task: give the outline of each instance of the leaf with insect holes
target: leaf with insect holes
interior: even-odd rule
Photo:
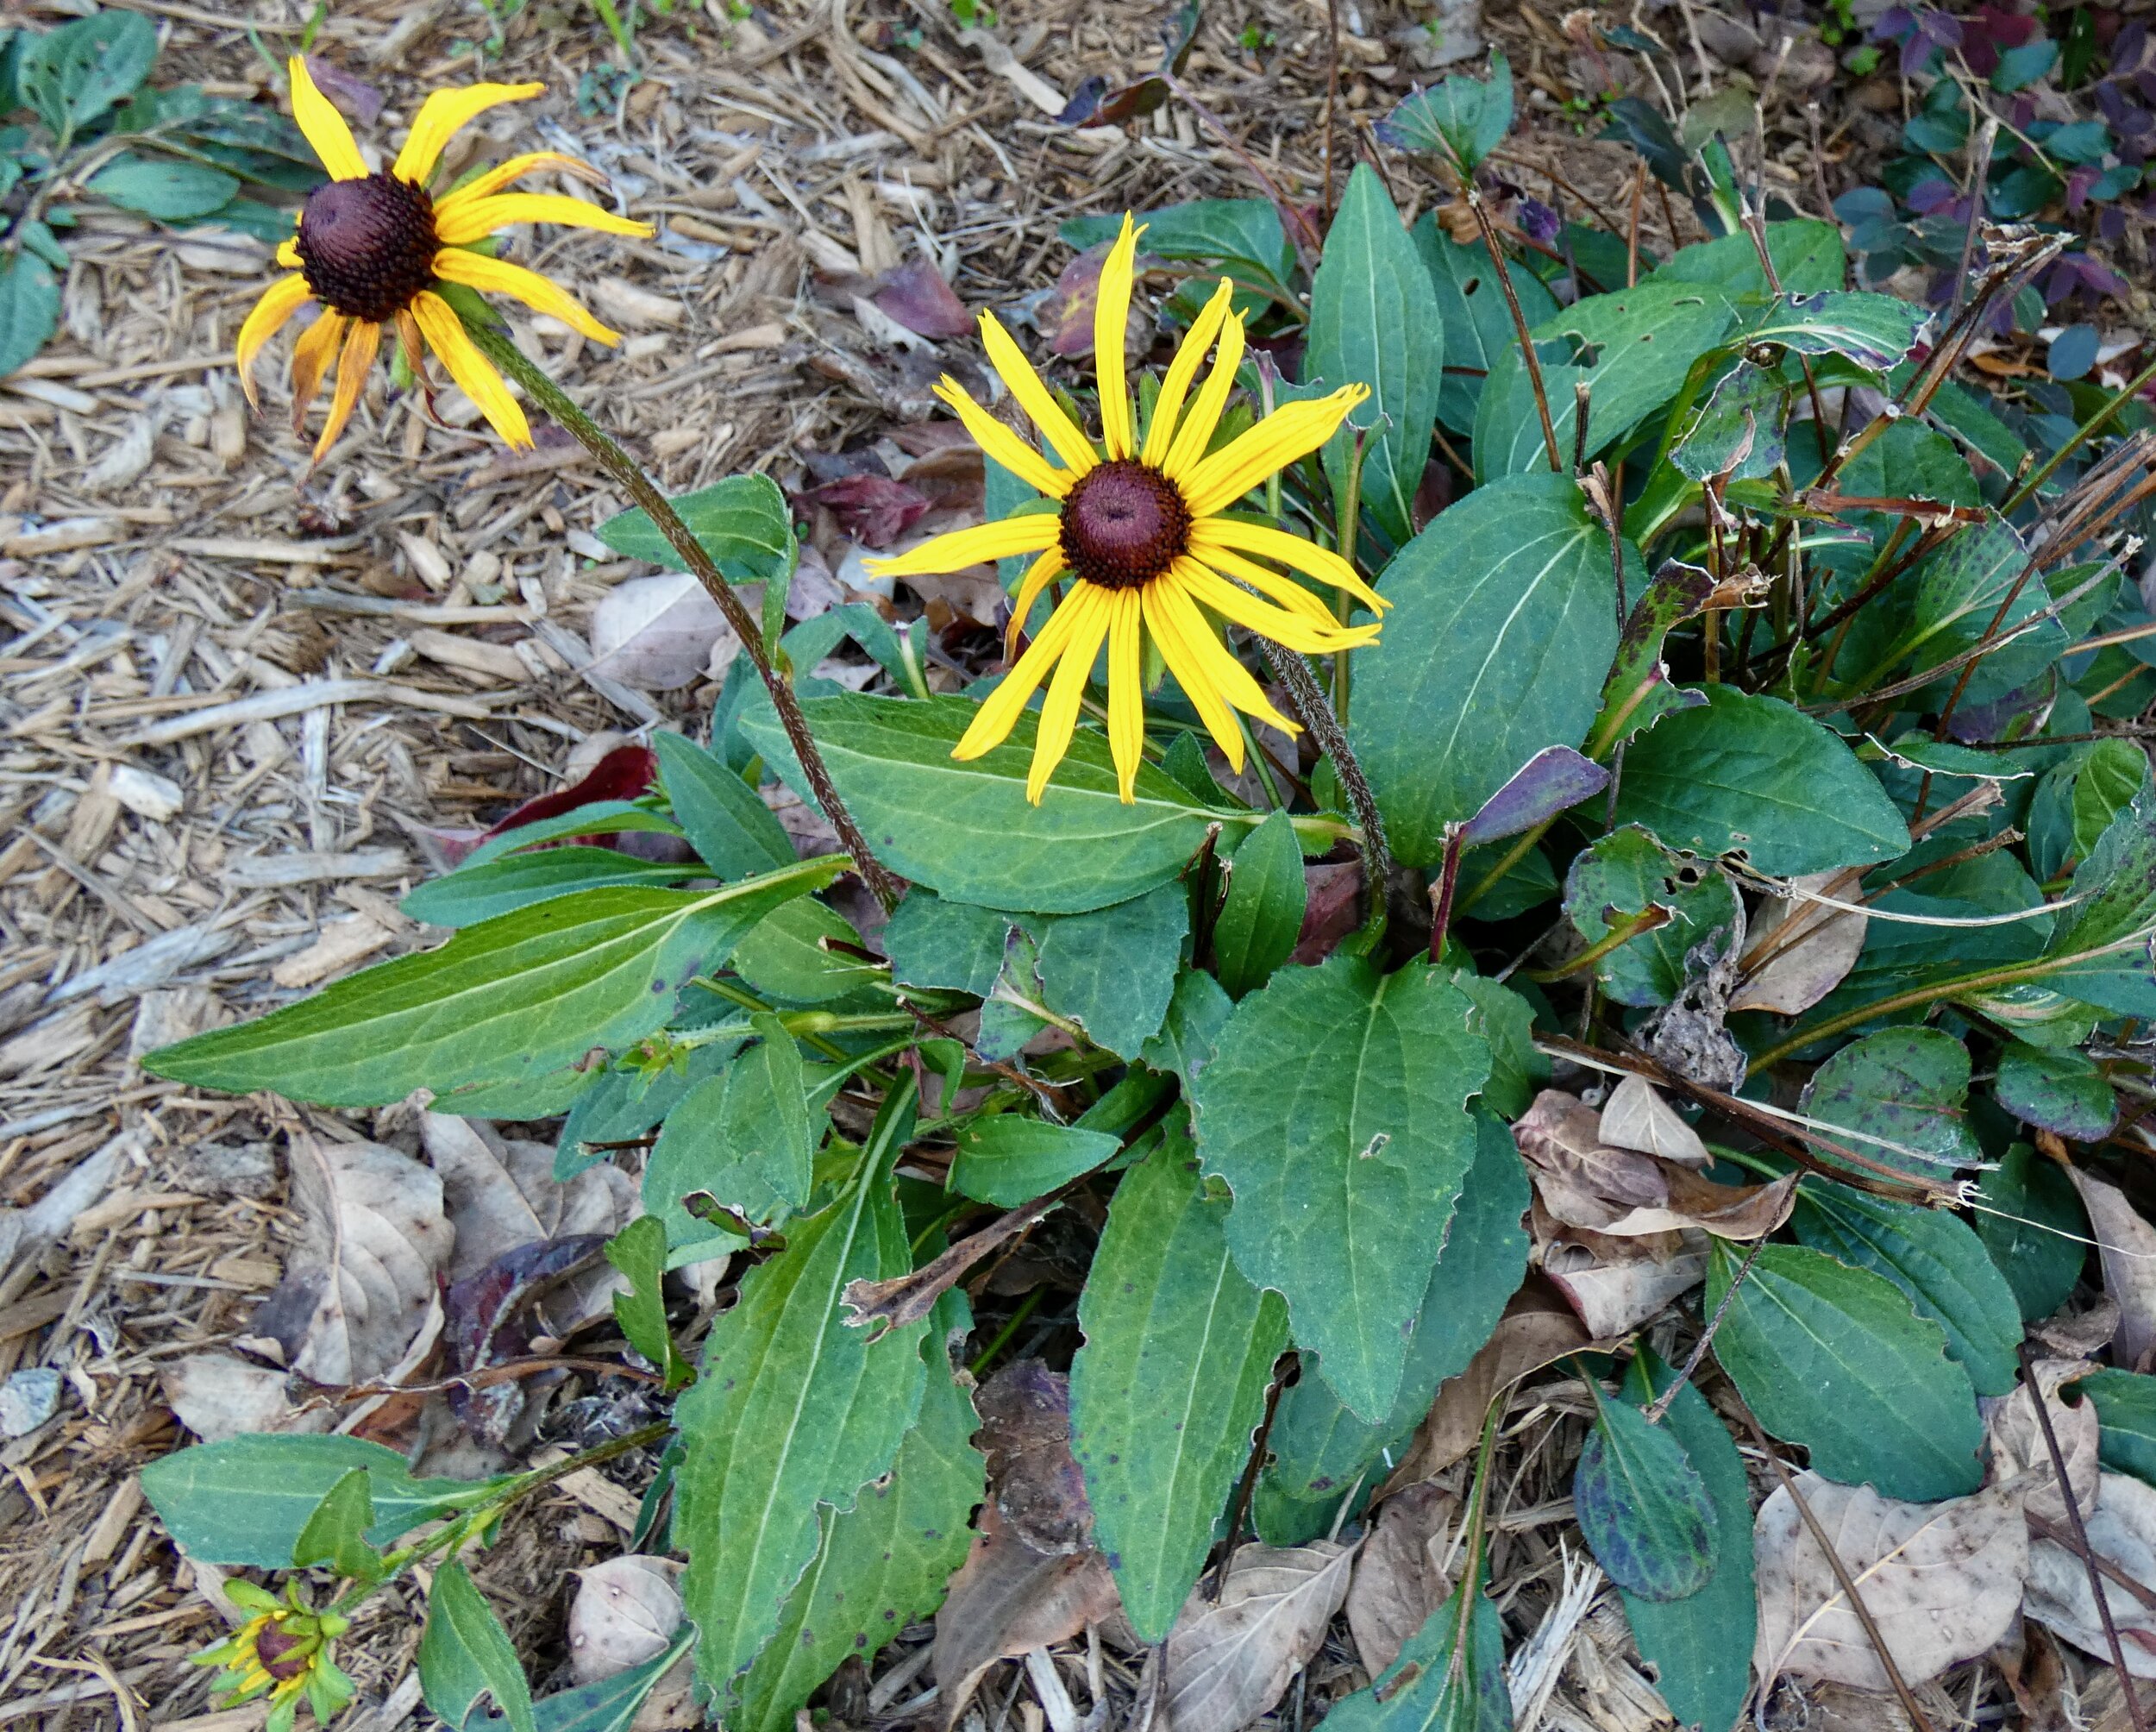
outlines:
[[[1444,327],[1447,366],[1439,396],[1438,417],[1445,428],[1464,435],[1471,430],[1483,383],[1495,357],[1514,346],[1516,336],[1510,312],[1487,248],[1480,242],[1463,247],[1451,238],[1434,211],[1425,211],[1410,232],[1431,277]],[[1554,316],[1558,308],[1548,288],[1529,272],[1514,271],[1510,279],[1530,327]]]
[[[1596,1398],[1597,1417],[1582,1447],[1572,1484],[1576,1519],[1596,1559],[1618,1586],[1645,1599],[1664,1602],[1684,1598],[1703,1588],[1714,1570],[1719,1512],[1681,1442],[1667,1427],[1651,1425],[1636,1408],[1609,1399],[1590,1384]]]
[[[1695,946],[1721,933],[1739,919],[1740,908],[1732,882],[1714,863],[1671,853],[1639,825],[1626,825],[1598,838],[1576,857],[1566,875],[1564,910],[1582,938],[1592,945],[1653,906],[1670,911],[1667,922],[1630,938],[1607,952],[1593,965],[1596,983],[1614,1002],[1638,1007],[1667,1004],[1682,990],[1688,978],[1686,955]]]

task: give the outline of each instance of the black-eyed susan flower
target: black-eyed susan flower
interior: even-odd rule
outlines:
[[[312,1611],[299,1597],[297,1584],[289,1584],[284,1600],[246,1581],[234,1580],[224,1585],[229,1600],[254,1615],[228,1641],[193,1656],[196,1664],[222,1666],[224,1676],[214,1685],[235,1705],[266,1694],[271,1706],[265,1732],[290,1732],[301,1697],[307,1698],[317,1724],[324,1727],[354,1694],[354,1685],[330,1658],[330,1643],[349,1628],[349,1621],[335,1611]]]
[[[987,355],[1055,455],[1051,462],[944,378],[937,391],[987,455],[1059,506],[945,535],[869,568],[882,577],[950,573],[985,560],[1034,554],[1012,602],[1006,660],[1035,602],[1051,581],[1073,580],[1051,617],[981,709],[952,756],[975,758],[1006,738],[1034,693],[1048,684],[1027,789],[1035,804],[1069,746],[1087,684],[1106,644],[1107,732],[1125,803],[1131,802],[1144,744],[1144,645],[1150,638],[1234,769],[1241,769],[1244,747],[1235,710],[1294,732],[1223,640],[1219,621],[1242,626],[1300,654],[1326,654],[1372,640],[1377,626],[1344,626],[1322,599],[1278,567],[1340,588],[1376,611],[1386,606],[1340,555],[1271,525],[1227,513],[1257,486],[1325,443],[1369,392],[1358,384],[1281,407],[1218,449],[1210,450],[1244,354],[1244,331],[1226,279],[1195,321],[1168,368],[1141,438],[1124,361],[1138,229],[1128,216],[1103,267],[1096,305],[1095,346],[1102,434],[1098,446],[1071,420],[999,322],[984,311],[980,324]],[[1212,370],[1191,398],[1207,352],[1215,351]]]
[[[436,198],[428,190],[445,147],[455,131],[490,107],[537,96],[542,85],[486,83],[434,91],[426,99],[399,154],[387,170],[370,172],[344,119],[315,86],[302,56],[288,61],[295,121],[333,179],[307,197],[294,235],[279,246],[277,262],[294,272],[268,289],[242,323],[235,346],[240,378],[253,403],[252,365],[264,345],[304,304],[316,303],[322,311],[295,343],[291,366],[295,432],[300,429],[317,391],[335,364],[335,381],[329,417],[312,455],[318,462],[347,424],[379,348],[383,326],[394,324],[407,363],[417,372],[430,349],[500,436],[514,447],[532,444],[527,417],[496,370],[474,344],[440,288],[444,284],[506,293],[598,342],[611,344],[619,337],[547,277],[473,248],[510,224],[542,222],[644,237],[651,228],[568,197],[504,191],[525,175],[545,169],[596,175],[577,159],[550,151],[518,155]]]

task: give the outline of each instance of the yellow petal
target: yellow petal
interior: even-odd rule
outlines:
[[[968,433],[987,455],[1046,497],[1060,499],[1067,494],[1075,479],[1066,471],[1057,470],[995,417],[968,397],[947,374],[935,388],[935,394],[957,414]]]
[[[296,434],[301,430],[322,379],[337,353],[348,321],[345,317],[326,308],[294,343],[290,373],[293,430]]]
[[[964,762],[979,756],[1007,737],[1019,714],[1060,656],[1077,621],[1074,593],[1061,605],[1025,653],[986,699],[952,753],[953,758]]]
[[[1044,703],[1027,787],[1028,800],[1039,805],[1048,781],[1068,750],[1092,668],[1108,629],[1112,595],[1090,583],[1077,583],[1063,611],[1074,614],[1069,640],[1062,656]]]
[[[1179,480],[1203,458],[1234,385],[1244,347],[1244,329],[1240,317],[1229,311],[1223,318],[1214,364],[1189,414],[1178,429],[1161,468],[1169,477]]]
[[[1169,448],[1184,400],[1232,302],[1233,284],[1225,278],[1184,338],[1165,374],[1148,427],[1141,456],[1147,464],[1158,468]]]
[[[1291,735],[1299,731],[1295,724],[1282,715],[1268,700],[1256,681],[1219,640],[1173,571],[1168,578],[1150,587],[1160,593],[1162,610],[1176,615],[1187,648],[1194,654],[1215,692],[1236,708],[1267,722]]]
[[[1112,595],[1108,638],[1108,731],[1122,802],[1134,804],[1134,780],[1143,758],[1144,725],[1142,661],[1142,595],[1133,588]]]
[[[433,91],[426,99],[391,171],[399,179],[419,185],[429,179],[449,138],[466,123],[488,109],[506,102],[526,100],[541,94],[545,86],[538,83],[511,85],[483,82],[471,85]]]
[[[1054,398],[1042,379],[998,321],[985,310],[980,316],[981,336],[991,364],[1073,477],[1082,476],[1100,460],[1092,445]]]
[[[281,267],[290,270],[300,270],[304,262],[299,254],[296,237],[288,237],[279,244],[274,255],[276,263]]]
[[[1332,609],[1324,599],[1288,576],[1224,547],[1209,547],[1202,555],[1204,564],[1215,572],[1241,582],[1292,611],[1306,614],[1319,624],[1337,624]]]
[[[364,179],[369,172],[345,120],[313,83],[304,56],[293,55],[287,60],[294,121],[333,179]]]
[[[526,175],[547,168],[557,169],[604,185],[606,177],[580,160],[560,152],[525,153],[510,159],[445,193],[436,204],[437,222],[464,204],[488,197]]]
[[[338,362],[336,383],[328,418],[313,451],[310,466],[319,463],[348,424],[379,351],[381,326],[370,321],[354,320],[344,341]]]
[[[529,448],[534,443],[526,416],[495,367],[474,345],[452,308],[440,297],[429,291],[417,296],[411,308],[427,344],[501,437],[513,448]]]
[[[1136,447],[1126,373],[1125,342],[1133,285],[1135,256],[1138,230],[1127,212],[1119,233],[1103,265],[1097,288],[1094,319],[1094,352],[1105,451],[1110,460],[1133,455]]]
[[[1006,634],[1005,659],[1009,660],[1016,654],[1016,644],[1036,602],[1044,587],[1066,568],[1060,543],[1042,554],[1025,574],[1013,598]]]
[[[619,334],[603,325],[569,294],[549,279],[522,267],[457,248],[445,247],[436,254],[432,267],[440,279],[482,291],[507,293],[539,312],[561,320],[589,338],[610,345],[619,342]]]
[[[902,555],[863,562],[872,577],[953,574],[977,563],[1023,554],[1037,554],[1058,543],[1061,518],[1051,512],[1016,516],[939,536]]]
[[[655,232],[649,224],[614,214],[585,201],[563,195],[510,193],[457,202],[453,207],[436,209],[436,235],[444,246],[464,246],[514,223],[542,223],[644,238]]]
[[[1307,655],[1321,655],[1358,646],[1376,638],[1377,626],[1346,627],[1328,618],[1320,624],[1300,612],[1286,610],[1258,598],[1218,576],[1194,560],[1187,557],[1177,562],[1175,574],[1193,597],[1225,618],[1282,646]]]
[[[1209,517],[1194,523],[1191,534],[1191,552],[1207,558],[1215,549],[1225,548],[1272,560],[1345,590],[1375,611],[1382,612],[1391,605],[1375,592],[1339,554],[1274,527],[1221,517]]]
[[[1194,647],[1185,642],[1183,618],[1169,604],[1173,584],[1159,580],[1142,590],[1144,622],[1164,661],[1228,761],[1232,769],[1239,774],[1244,759],[1243,734],[1231,710],[1213,685]]]
[[[1284,405],[1194,467],[1181,479],[1194,516],[1207,516],[1236,502],[1270,475],[1325,444],[1351,411],[1369,396],[1366,387],[1353,384],[1321,398]]]
[[[310,297],[304,277],[295,275],[281,279],[263,295],[242,323],[235,344],[235,363],[242,388],[251,405],[260,406],[252,375],[252,367],[262,347]]]

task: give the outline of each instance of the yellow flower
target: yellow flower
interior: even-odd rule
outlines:
[[[344,119],[315,86],[302,56],[288,61],[295,120],[333,179],[306,198],[295,235],[279,246],[277,262],[293,271],[266,291],[241,325],[236,345],[237,368],[251,404],[255,402],[251,368],[264,343],[304,304],[315,301],[323,311],[296,342],[291,364],[295,432],[334,361],[337,378],[328,419],[312,455],[318,462],[347,424],[379,348],[382,326],[393,322],[408,364],[418,367],[423,347],[431,349],[501,436],[514,447],[533,443],[524,413],[436,287],[442,283],[507,293],[603,343],[619,340],[571,296],[535,272],[471,249],[474,244],[513,223],[542,222],[644,237],[652,229],[568,197],[502,191],[525,175],[545,168],[592,173],[578,159],[549,151],[517,156],[436,200],[426,187],[452,135],[491,106],[537,96],[543,85],[484,83],[430,93],[392,167],[370,173]]]
[[[1075,580],[1038,636],[984,704],[952,755],[962,761],[981,756],[1007,737],[1033,693],[1048,683],[1027,791],[1037,805],[1074,731],[1082,693],[1104,642],[1106,645],[1107,730],[1124,802],[1131,803],[1144,740],[1143,650],[1149,637],[1234,769],[1242,769],[1243,736],[1234,709],[1295,732],[1223,642],[1214,615],[1302,654],[1326,654],[1373,640],[1377,626],[1343,626],[1322,599],[1275,567],[1284,566],[1345,591],[1374,610],[1387,606],[1340,555],[1274,527],[1225,514],[1276,471],[1321,447],[1369,392],[1358,384],[1281,408],[1219,449],[1208,453],[1244,353],[1244,332],[1226,279],[1194,323],[1165,374],[1141,443],[1126,377],[1125,341],[1138,230],[1128,216],[1101,272],[1094,326],[1103,438],[1096,447],[1068,417],[1004,329],[984,311],[980,326],[988,358],[1056,455],[1052,463],[944,378],[937,390],[987,454],[1061,507],[942,536],[898,558],[869,562],[876,575],[947,574],[987,559],[1036,554],[1013,599],[1006,657],[1045,586],[1067,574]],[[1203,361],[1217,343],[1213,368],[1185,410]]]
[[[254,1613],[228,1641],[194,1656],[195,1664],[220,1666],[223,1674],[213,1685],[235,1704],[266,1694],[269,1701],[268,1732],[288,1732],[303,1693],[323,1726],[354,1694],[352,1682],[331,1659],[330,1643],[349,1628],[349,1620],[332,1611],[312,1612],[299,1597],[296,1584],[289,1584],[283,1601],[249,1583],[235,1579],[225,1585],[228,1599]]]

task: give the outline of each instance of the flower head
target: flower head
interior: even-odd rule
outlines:
[[[330,1660],[330,1643],[349,1628],[349,1621],[335,1612],[310,1610],[300,1598],[296,1583],[288,1584],[283,1600],[243,1580],[226,1583],[227,1598],[254,1614],[229,1641],[193,1656],[196,1664],[221,1666],[225,1675],[213,1686],[230,1697],[229,1706],[266,1694],[271,1704],[266,1732],[289,1732],[301,1696],[305,1695],[318,1725],[324,1725],[355,1693],[352,1680]]]
[[[318,462],[348,423],[379,350],[383,326],[394,325],[407,362],[417,370],[429,348],[505,440],[517,447],[533,442],[525,415],[439,290],[444,284],[506,293],[599,342],[613,344],[619,337],[548,278],[473,248],[510,224],[542,222],[644,237],[651,228],[568,197],[503,191],[521,178],[545,168],[591,177],[597,173],[573,157],[548,151],[517,156],[436,198],[428,190],[445,147],[457,129],[490,107],[539,95],[543,85],[485,83],[430,93],[392,167],[370,173],[343,118],[315,86],[302,56],[288,61],[295,120],[333,179],[307,197],[293,236],[279,246],[277,261],[293,273],[272,285],[243,322],[235,347],[241,381],[254,403],[253,363],[269,338],[304,304],[322,309],[294,347],[291,367],[296,432],[334,363],[336,380],[328,418],[312,455]]]
[[[1242,626],[1300,654],[1326,654],[1372,640],[1378,627],[1343,625],[1323,599],[1288,574],[1298,571],[1380,611],[1386,606],[1340,555],[1271,525],[1227,514],[1249,493],[1282,468],[1321,447],[1368,393],[1360,385],[1285,405],[1216,449],[1211,449],[1244,353],[1244,332],[1226,279],[1196,319],[1164,375],[1146,426],[1138,427],[1124,360],[1138,233],[1128,216],[1103,268],[1096,306],[1095,347],[1103,436],[1096,446],[1072,421],[999,323],[984,312],[980,325],[987,356],[1054,455],[1052,461],[944,379],[937,391],[987,455],[1057,505],[1055,512],[1027,513],[937,537],[900,557],[869,562],[876,575],[943,574],[993,557],[1036,555],[1012,600],[1006,657],[1037,599],[1052,581],[1071,580],[1050,619],[981,709],[952,756],[977,758],[1007,737],[1033,693],[1048,684],[1027,789],[1035,804],[1068,748],[1096,657],[1106,645],[1107,730],[1124,802],[1131,802],[1144,741],[1144,654],[1149,638],[1235,769],[1242,768],[1244,742],[1235,710],[1294,732],[1223,640],[1219,622]],[[1197,378],[1209,350],[1214,363],[1201,386]]]

